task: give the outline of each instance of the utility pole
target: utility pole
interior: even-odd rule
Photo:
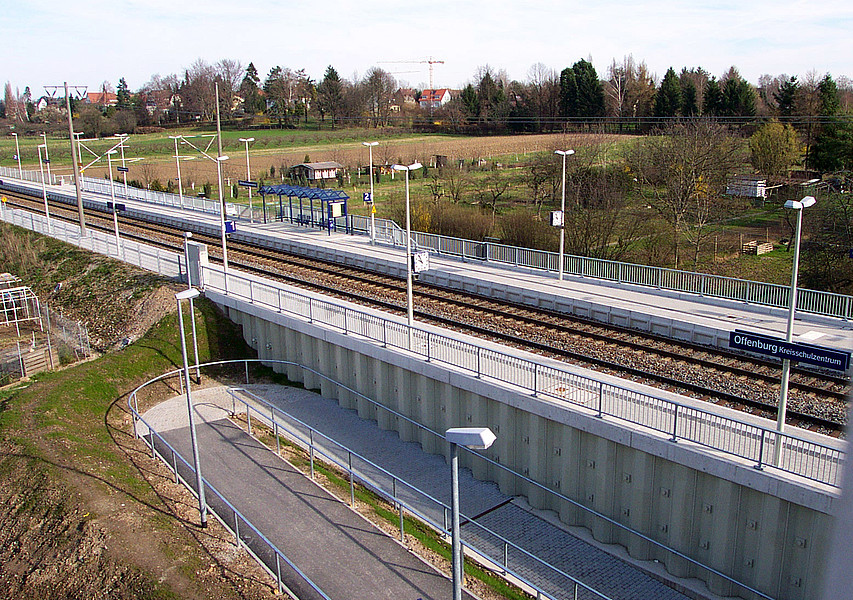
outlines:
[[[77,153],[77,149],[74,143],[74,134],[72,113],[71,108],[69,86],[67,82],[64,82],[63,86],[65,94],[69,131],[69,137],[71,145],[74,179],[78,211],[78,217],[81,237],[86,235],[86,228],[83,208],[81,180],[79,170],[79,164],[80,158]],[[77,91],[81,88],[85,94],[86,86],[71,86]],[[45,86],[45,90],[55,90],[61,86]]]

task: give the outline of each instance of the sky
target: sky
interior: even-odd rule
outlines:
[[[662,0],[624,1],[430,0],[399,2],[368,0],[79,0],[71,3],[54,0],[0,0],[0,36],[4,48],[0,79],[23,91],[29,85],[35,98],[44,93],[44,85],[84,85],[95,91],[106,80],[114,86],[122,76],[134,92],[156,75],[180,74],[199,58],[211,64],[226,58],[254,64],[263,79],[272,67],[304,68],[313,79],[320,80],[329,64],[345,79],[361,78],[374,65],[392,73],[401,84],[424,89],[429,83],[428,59],[445,62],[434,64],[435,87],[462,88],[485,65],[515,80],[528,81],[533,65],[540,64],[557,72],[583,58],[590,59],[603,79],[611,62],[630,54],[661,78],[669,67],[701,67],[719,78],[733,65],[754,85],[761,74],[805,76],[808,72],[853,78],[853,1],[722,0],[715,2]]]

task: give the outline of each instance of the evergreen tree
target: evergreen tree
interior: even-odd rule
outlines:
[[[682,107],[682,92],[678,77],[671,66],[667,71],[655,96],[654,113],[655,117],[674,117],[679,115]]]
[[[724,102],[723,93],[721,88],[715,77],[711,77],[706,86],[703,97],[702,114],[709,116],[722,116],[724,108]]]
[[[698,96],[695,84],[689,80],[684,80],[681,86],[682,100],[681,113],[686,117],[699,116]]]
[[[317,87],[318,108],[321,115],[321,119],[325,119],[326,114],[331,115],[333,127],[336,125],[337,121],[344,112],[344,101],[343,84],[337,71],[330,65],[326,69],[323,79]]]
[[[797,98],[799,93],[799,86],[796,75],[791,77],[781,84],[778,92],[772,95],[776,102],[778,114],[781,119],[785,119],[793,117],[796,113]]]
[[[460,100],[465,112],[468,117],[475,118],[479,117],[479,101],[477,96],[477,92],[473,85],[469,83],[462,89],[460,96]]]
[[[560,77],[560,99],[561,115],[571,117],[594,117],[605,116],[605,99],[603,83],[599,80],[593,64],[583,59],[574,64],[571,68],[567,68],[562,71]]]
[[[810,166],[822,172],[830,172],[853,169],[853,124],[849,121],[841,121],[837,120],[824,126],[818,135],[811,149]]]
[[[736,117],[754,116],[756,114],[755,99],[755,94],[750,84],[739,76],[734,76],[727,79],[723,88],[724,115]]]
[[[126,81],[124,77],[119,80],[116,92],[116,98],[117,102],[116,106],[118,110],[128,110],[132,108],[132,98]]]
[[[826,74],[819,84],[818,88],[820,107],[820,114],[824,116],[834,116],[838,111],[840,106],[837,87],[835,82],[829,74]]]
[[[260,79],[256,68],[251,61],[246,69],[246,72],[242,81],[239,89],[244,101],[243,106],[246,113],[255,114],[265,111],[265,102],[260,93]]]

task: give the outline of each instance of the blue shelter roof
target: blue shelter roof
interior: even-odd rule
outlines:
[[[259,189],[259,193],[263,195],[274,194],[280,196],[294,197],[332,201],[346,200],[350,198],[344,191],[340,190],[324,189],[291,185],[287,184],[264,186]]]

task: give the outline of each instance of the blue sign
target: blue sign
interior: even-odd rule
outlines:
[[[120,172],[129,172],[129,168],[125,167],[117,167],[117,170]]]
[[[109,210],[113,210],[115,208],[116,213],[117,212],[122,212],[126,211],[126,205],[122,203],[115,203],[115,206],[112,202],[108,202],[106,203],[108,211]]]
[[[244,180],[238,180],[238,185],[243,187],[252,188],[258,188],[258,183],[254,181]]]
[[[225,221],[225,232],[226,234],[230,234],[236,232],[236,223],[235,221],[227,220],[229,221]]]
[[[370,192],[364,192],[363,195],[363,202],[369,204],[373,202],[372,196]]]
[[[765,335],[736,330],[730,333],[729,340],[729,348],[745,350],[756,353],[788,360],[816,365],[820,367],[841,371],[846,371],[850,364],[851,353],[818,346],[810,344],[791,342]]]

